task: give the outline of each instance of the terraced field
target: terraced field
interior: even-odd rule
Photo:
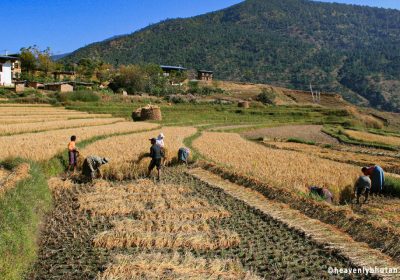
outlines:
[[[387,136],[370,133],[361,131],[351,130],[345,130],[345,134],[354,139],[363,141],[376,143],[390,145],[399,147],[400,145],[400,137],[392,136]]]
[[[48,189],[42,176],[44,188],[52,191],[54,206],[43,224],[39,241],[39,257],[25,279],[255,279],[348,279],[343,275],[329,275],[328,267],[356,268],[374,263],[377,256],[364,256],[371,249],[367,245],[355,242],[350,236],[355,237],[399,260],[400,220],[396,217],[400,212],[398,199],[375,198],[367,205],[360,207],[331,205],[309,198],[307,187],[313,185],[328,187],[334,194],[335,202],[339,201],[342,193],[350,190],[359,171],[357,164],[379,163],[387,169],[397,173],[398,157],[393,151],[383,155],[377,150],[368,154],[353,147],[338,146],[334,149],[293,143],[269,142],[270,147],[249,141],[234,133],[199,132],[195,127],[160,127],[157,123],[130,122],[103,114],[90,114],[46,106],[20,106],[0,105],[0,144],[4,151],[0,158],[19,157],[31,160],[36,172],[49,160],[58,160],[64,165],[58,154],[64,152],[71,135],[77,135],[79,142],[84,142],[81,151],[82,158],[93,154],[111,158],[110,162],[101,168],[104,180],[97,180],[89,184],[55,177],[48,180]],[[193,177],[186,166],[178,166],[175,159],[178,149],[186,144],[192,146],[193,152],[202,159],[198,164],[204,167],[204,161],[239,176],[245,176],[244,183],[250,188],[238,190],[235,195]],[[157,183],[149,179],[143,179],[148,163],[149,138],[156,137],[160,132],[164,132],[167,154],[167,159],[162,181]],[[296,137],[326,143],[333,140],[320,132],[321,126],[306,126],[310,128],[296,133],[297,125],[251,132],[285,138]],[[28,176],[29,164],[19,164],[13,173],[0,171],[0,194],[11,191],[16,181]],[[318,241],[318,234],[325,239],[333,226],[307,217],[321,218],[314,213],[322,209],[322,221],[329,223],[323,215],[328,211],[339,226],[331,231],[338,235],[331,238],[332,243]],[[265,196],[273,200],[284,198],[285,205],[273,214],[262,210],[272,206],[277,202],[266,201]],[[398,264],[378,251],[379,264]],[[350,279],[377,279],[370,275],[352,275]],[[340,240],[354,246],[347,250],[337,245]],[[254,201],[262,201],[262,208],[253,207]],[[357,226],[352,230],[346,228],[356,222]],[[233,129],[235,124],[229,124],[225,129]],[[201,135],[190,144],[191,137]],[[250,184],[258,179],[255,188]],[[303,212],[290,209],[289,205]],[[372,242],[368,234],[375,236]],[[342,223],[336,221],[341,217]]]
[[[360,172],[358,168],[352,165],[341,163],[337,163],[308,154],[294,151],[277,150],[259,145],[241,138],[238,134],[205,132],[197,139],[193,142],[193,146],[203,155],[208,159],[220,166],[226,167],[232,171],[260,180],[270,185],[291,191],[292,192],[308,193],[308,186],[319,186],[328,188],[334,194],[334,198],[338,203],[341,193],[346,189],[351,189],[356,179]]]
[[[319,143],[323,143],[336,144],[338,143],[337,139],[333,138],[322,132],[321,133],[322,126],[318,125],[289,125],[287,126],[283,126],[268,128],[264,128],[248,131],[241,134],[245,137],[251,139],[264,138],[268,138],[272,139],[277,138],[285,139],[292,138],[296,138],[308,141],[313,141]]]
[[[400,158],[396,156],[396,153],[383,153],[383,154],[379,152],[374,154],[370,149],[368,153],[356,152],[359,150],[354,150],[354,152],[350,149],[342,148],[343,147],[326,148],[322,146],[310,145],[298,143],[282,142],[271,142],[268,141],[264,142],[267,146],[273,147],[279,149],[289,150],[301,152],[307,154],[311,154],[318,157],[333,160],[339,162],[354,164],[360,166],[366,166],[379,165],[383,168],[388,172],[400,174]]]
[[[147,180],[141,180],[120,184],[101,181],[93,185],[75,185],[71,182],[54,179],[51,183],[56,204],[54,210],[48,218],[40,248],[39,260],[28,279],[137,279],[205,279],[260,279],[264,277],[270,279],[306,278],[311,279],[342,279],[338,276],[330,276],[327,272],[328,267],[347,267],[352,265],[333,251],[321,248],[311,240],[291,230],[284,225],[252,209],[247,205],[184,174],[180,167],[169,169],[163,183],[157,185]],[[122,202],[113,204],[119,198]]]

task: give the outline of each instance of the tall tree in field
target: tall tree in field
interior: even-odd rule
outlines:
[[[29,73],[27,74],[32,74],[37,68],[37,64],[35,54],[33,47],[30,47],[26,48],[21,48],[20,52],[21,66],[23,71]]]
[[[45,50],[41,51],[39,49],[35,49],[38,64],[38,68],[43,72],[44,76],[46,76],[50,73],[55,70],[56,66],[54,62],[52,61],[51,56],[50,48],[46,48]]]

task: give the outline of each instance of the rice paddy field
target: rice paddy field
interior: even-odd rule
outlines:
[[[339,199],[341,191],[352,187],[360,172],[358,168],[352,165],[343,163],[338,163],[312,155],[302,153],[296,151],[278,150],[262,146],[258,144],[244,139],[237,134],[229,133],[225,133],[205,132],[197,139],[192,144],[202,155],[218,164],[241,174],[264,181],[268,184],[293,191],[293,192],[306,193],[309,186],[320,186],[328,188],[333,193],[335,200]]]
[[[392,136],[380,135],[362,131],[350,130],[345,130],[345,134],[354,139],[363,141],[389,145],[391,145],[399,147],[400,145],[400,136],[396,137],[397,136]]]
[[[155,183],[150,180],[139,180],[123,183],[99,181],[91,185],[81,185],[54,179],[51,184],[54,191],[56,206],[48,218],[40,246],[39,259],[28,279],[241,279],[341,279],[341,277],[330,276],[327,272],[328,267],[352,265],[333,250],[328,250],[321,248],[306,237],[300,235],[274,220],[252,209],[245,204],[184,174],[182,167],[169,168],[163,183]]]
[[[329,267],[358,268],[356,264],[337,247],[324,245],[310,235],[304,233],[250,205],[247,200],[241,200],[190,175],[188,170],[206,163],[215,165],[235,175],[263,183],[263,187],[278,197],[282,190],[296,194],[296,199],[347,214],[345,224],[357,218],[374,225],[373,235],[389,232],[393,238],[392,251],[371,243],[371,248],[388,253],[394,262],[400,261],[400,251],[394,241],[400,240],[399,199],[395,197],[376,197],[363,206],[338,205],[343,193],[350,193],[362,165],[378,164],[393,173],[399,173],[399,157],[396,152],[341,145],[321,132],[321,126],[315,125],[268,128],[249,132],[248,137],[257,133],[270,137],[285,132],[284,138],[301,137],[333,145],[329,147],[276,141],[259,143],[244,138],[245,133],[212,132],[213,126],[206,122],[192,126],[186,122],[173,122],[170,115],[165,123],[147,122],[134,122],[104,114],[79,112],[58,107],[35,105],[26,106],[2,104],[0,108],[0,144],[3,149],[0,158],[4,167],[10,168],[10,158],[19,158],[13,170],[0,168],[0,201],[5,194],[16,198],[20,193],[14,193],[15,183],[33,174],[29,167],[47,169],[55,160],[59,165],[51,178],[42,176],[41,180],[47,180],[46,190],[52,198],[52,207],[38,222],[33,234],[40,233],[37,239],[29,235],[33,243],[32,256],[21,279],[121,279],[255,279],[378,279],[372,275],[329,275]],[[102,178],[89,183],[80,181],[79,176],[65,176],[65,154],[70,135],[75,135],[82,159],[90,154],[109,158],[109,163],[101,168]],[[162,132],[165,136],[166,158],[161,181],[145,177],[149,159],[150,139]],[[308,196],[308,186],[320,186],[328,188],[334,195],[334,205],[328,205],[324,202]],[[177,164],[177,150],[184,145],[191,149],[191,162],[188,166]],[[263,198],[265,193],[247,183],[239,186]],[[6,243],[0,240],[0,265],[7,251],[3,249]],[[36,211],[35,197],[29,201],[32,213]],[[232,129],[239,124],[226,122],[221,123]],[[240,129],[251,130],[251,126],[241,125]],[[7,266],[12,267],[14,263],[11,258]],[[321,222],[336,226],[321,218]],[[385,226],[387,231],[377,231]]]
[[[268,146],[279,149],[296,151],[335,161],[344,163],[348,163],[360,166],[360,167],[365,166],[379,165],[382,167],[388,172],[399,174],[400,172],[400,159],[397,153],[386,153],[378,152],[374,153],[370,150],[366,150],[370,153],[363,153],[358,150],[348,150],[340,146],[338,147],[328,147],[298,143],[284,142],[273,142],[265,141],[264,143]]]
[[[167,161],[170,161],[176,158],[178,149],[184,145],[183,140],[196,133],[196,129],[192,127],[166,127],[161,130],[114,137],[98,141],[86,147],[82,152],[85,155],[96,154],[100,154],[111,159],[111,163],[104,167],[103,172],[104,178],[115,179],[119,180],[136,178],[140,175],[144,175],[145,171],[150,161],[150,159],[144,155],[149,152],[150,143],[149,139],[157,136],[161,131],[165,136],[165,145]]]

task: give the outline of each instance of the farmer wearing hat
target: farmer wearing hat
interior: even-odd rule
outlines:
[[[160,180],[162,161],[162,160],[164,157],[164,153],[160,145],[157,144],[157,140],[156,138],[152,138],[148,140],[150,140],[152,145],[150,149],[150,153],[151,161],[148,168],[148,172],[147,176],[149,177],[151,172],[154,168],[155,167],[157,167],[158,174],[158,178],[156,179]]]
[[[109,162],[109,159],[105,158],[102,158],[94,155],[92,156],[88,156],[84,161],[82,167],[82,175],[84,176],[91,181],[92,180],[96,178],[100,178],[101,176],[100,167],[105,164]]]

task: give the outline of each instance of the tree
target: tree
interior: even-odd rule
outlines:
[[[90,80],[92,79],[94,75],[99,62],[88,58],[82,58],[84,59],[80,59],[77,64],[77,73],[80,79],[86,80]]]
[[[41,51],[36,48],[35,51],[37,59],[38,69],[42,71],[43,71],[45,77],[46,76],[52,72],[56,69],[56,65],[51,58],[51,55],[50,48],[46,48],[45,50]]]
[[[145,90],[146,76],[144,72],[139,65],[131,65],[129,66],[121,66],[119,70],[119,74],[116,75],[110,85],[110,88],[115,91],[122,89],[126,90],[130,94],[134,94]]]
[[[113,72],[113,66],[110,64],[108,64],[101,62],[98,66],[95,74],[97,79],[101,84],[110,80]]]
[[[35,54],[32,46],[27,48],[21,48],[20,52],[21,66],[23,71],[29,73],[27,74],[32,74],[37,68],[37,66]]]

